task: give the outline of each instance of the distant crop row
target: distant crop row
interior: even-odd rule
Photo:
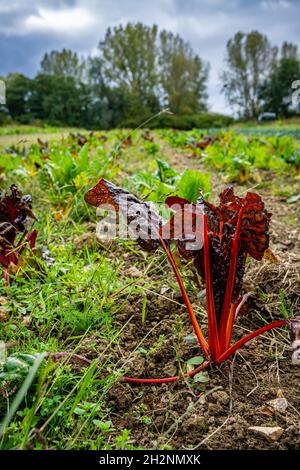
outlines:
[[[293,135],[275,135],[269,136],[249,135],[244,135],[232,130],[228,132],[222,131],[216,131],[209,135],[205,132],[197,130],[186,132],[170,131],[161,131],[162,137],[166,139],[173,147],[182,149],[189,154],[200,159],[206,167],[225,173],[229,181],[236,181],[242,183],[246,182],[249,178],[253,169],[271,170],[276,172],[293,171],[300,174],[300,141],[296,140]],[[247,134],[247,129],[243,129],[242,132]]]

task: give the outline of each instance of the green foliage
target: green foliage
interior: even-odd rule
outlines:
[[[191,358],[187,361],[188,366],[189,365],[198,366],[202,364],[204,362],[204,358],[201,356],[196,356]]]
[[[24,400],[29,400],[29,391],[39,367],[45,356],[45,354],[40,354],[34,355],[18,353],[7,358],[4,363],[0,364],[0,386],[3,385],[0,389],[0,411],[2,403],[4,397],[13,396],[13,400],[11,406],[9,407],[0,427],[0,438],[4,435],[7,427],[14,416],[14,415]]]
[[[268,78],[262,86],[260,92],[260,96],[264,103],[264,109],[267,111],[272,111],[280,115],[287,116],[292,112],[290,108],[291,106],[291,93],[292,91],[291,86],[294,81],[299,80],[300,74],[300,61],[297,57],[282,57]]]
[[[198,55],[195,54],[190,45],[179,36],[167,31],[162,31],[159,37],[160,41],[159,48],[160,52],[159,59],[160,82],[167,99],[167,105],[172,113],[181,114],[194,114],[206,110],[206,101],[207,97],[206,90],[206,85],[208,77],[208,65],[203,62]]]
[[[60,76],[71,77],[78,83],[82,82],[84,73],[85,65],[84,61],[78,57],[77,53],[70,50],[64,48],[61,52],[52,50],[54,51],[45,54],[41,62],[41,69],[43,74],[48,75]]]
[[[104,77],[109,83],[113,82],[116,88],[122,91],[124,95],[129,97],[130,105],[125,114],[125,118],[140,117],[149,113],[156,113],[159,109],[160,102],[158,89],[161,89],[165,97],[165,103],[172,112],[182,114],[196,113],[206,108],[206,85],[208,73],[208,68],[194,52],[189,44],[178,35],[165,31],[158,34],[157,26],[150,27],[139,23],[129,23],[125,26],[121,25],[107,31],[104,41],[100,43],[100,61],[98,65],[102,68]]]
[[[159,152],[160,148],[159,144],[153,142],[147,141],[146,140],[143,144],[144,147],[148,154],[154,156]]]
[[[128,23],[125,27],[121,25],[107,30],[104,41],[100,42],[99,47],[101,55],[103,71],[104,76],[109,83],[114,82],[116,88],[121,90],[129,99],[130,107],[127,111],[126,115],[139,115],[148,110],[152,112],[158,111],[159,107],[155,91],[157,84],[156,56],[157,52],[156,46],[157,28],[156,26],[149,27],[140,23]]]
[[[11,123],[11,119],[7,112],[5,111],[1,105],[0,106],[0,126],[8,126]],[[1,134],[1,127],[0,128],[0,136]]]
[[[85,144],[79,152],[77,158],[74,158],[69,149],[65,148],[58,148],[51,152],[51,158],[44,163],[42,171],[40,171],[40,176],[42,187],[44,187],[46,182],[48,186],[52,186],[52,190],[55,192],[68,192],[75,193],[80,187],[80,185],[86,183],[87,175],[83,176],[83,172],[88,172],[91,163],[88,152],[88,144]],[[100,170],[100,164],[99,166],[99,172]]]
[[[205,372],[200,372],[195,375],[193,379],[194,379],[194,382],[203,384],[209,382],[209,377],[207,373],[207,372],[203,371]]]
[[[12,73],[7,76],[5,80],[6,84],[6,105],[9,111],[10,115],[13,119],[17,119],[24,120],[25,115],[30,112],[30,108],[28,106],[28,99],[30,95],[32,83],[30,79],[21,74],[17,73]]]
[[[190,201],[196,203],[199,196],[200,190],[204,195],[210,193],[210,175],[206,173],[201,173],[200,171],[188,169],[184,171],[180,178],[178,182],[178,195],[189,200]]]
[[[158,159],[156,160],[157,166],[157,170],[154,176],[154,177],[159,179],[162,183],[174,183],[175,179],[175,178],[178,174],[169,164],[162,160]]]
[[[247,119],[256,118],[260,111],[272,112],[285,117],[291,114],[299,114],[299,108],[293,107],[291,98],[293,82],[299,79],[300,69],[300,62],[296,44],[284,42],[281,48],[281,54],[278,58],[278,48],[271,45],[267,37],[257,31],[253,31],[247,34],[239,31],[227,42],[226,59],[226,67],[222,75],[223,91],[229,104],[239,112],[240,116]]]
[[[290,168],[298,173],[300,169],[299,164],[300,142],[292,136],[298,135],[297,131],[290,133],[293,135],[269,135],[277,132],[270,129],[263,132],[257,132],[258,136],[254,136],[255,132],[254,130],[251,135],[251,129],[243,128],[239,128],[228,132],[222,131],[216,131],[212,133],[216,140],[204,149],[196,153],[207,167],[224,173],[227,181],[232,182],[236,181],[243,184],[249,180],[254,173],[255,168],[264,169],[271,169],[279,173],[284,171]],[[190,145],[202,141],[207,132],[196,130],[185,132],[169,131],[161,131],[162,137],[169,141],[173,147],[180,148],[189,149]]]
[[[0,388],[3,392],[5,389],[8,391],[20,385],[26,377],[29,371],[35,360],[35,356],[33,355],[22,353],[16,353],[6,358],[4,363],[0,364]]]
[[[40,119],[44,120],[50,124],[55,125],[79,126],[83,125],[86,117],[86,108],[89,101],[88,97],[89,93],[86,85],[82,83],[77,83],[73,77],[64,75],[38,74],[32,82],[32,91],[28,101],[29,113],[33,119]]]
[[[197,170],[186,170],[181,174],[176,171],[165,161],[158,159],[156,160],[157,168],[152,175],[144,172],[138,173],[131,178],[129,184],[129,189],[137,192],[148,197],[152,202],[163,203],[167,196],[172,195],[177,195],[181,197],[186,198],[195,203],[201,192],[201,193],[206,194],[210,192],[210,175],[207,173],[203,173]]]

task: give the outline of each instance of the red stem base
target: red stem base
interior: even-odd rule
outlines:
[[[169,383],[177,381],[181,379],[192,377],[201,371],[207,368],[213,364],[219,364],[227,360],[231,356],[242,346],[247,342],[265,332],[275,328],[287,325],[288,321],[284,320],[271,323],[249,334],[242,338],[229,348],[213,362],[211,361],[205,361],[202,365],[190,372],[179,376],[170,377],[166,378],[154,379],[147,379],[133,378],[125,376],[122,377],[122,381],[131,383],[150,384],[158,384]]]
[[[127,377],[126,376],[122,377],[122,381],[133,383],[152,384],[158,384],[174,382],[180,379],[182,379],[192,377],[198,373],[199,372],[207,368],[211,364],[209,361],[205,361],[202,365],[190,372],[182,375],[181,376],[177,376],[165,378],[155,379],[143,379]]]

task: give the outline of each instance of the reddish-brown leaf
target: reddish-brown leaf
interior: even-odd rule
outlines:
[[[5,269],[4,273],[5,279],[7,276],[7,270],[10,264],[14,265],[18,265],[18,260],[25,248],[29,245],[32,250],[35,245],[37,233],[34,229],[29,235],[26,227],[30,219],[36,219],[32,211],[31,200],[30,195],[22,196],[15,184],[10,187],[11,194],[0,195],[0,263]]]
[[[158,248],[161,244],[158,235],[159,229],[163,221],[152,204],[148,202],[143,202],[127,191],[102,178],[96,185],[85,194],[85,201],[89,204],[96,207],[109,204],[118,212],[122,214],[128,226],[128,234],[137,241],[144,250],[149,251]]]

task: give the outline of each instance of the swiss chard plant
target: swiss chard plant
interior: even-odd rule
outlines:
[[[10,270],[14,270],[18,266],[21,255],[26,248],[33,249],[35,245],[37,236],[37,230],[28,230],[28,224],[36,218],[32,211],[32,203],[30,195],[22,195],[15,184],[10,187],[10,194],[0,194],[0,263],[4,270],[4,278],[8,284]]]
[[[177,195],[188,199],[192,202],[196,202],[198,195],[200,191],[205,194],[210,192],[210,174],[191,169],[186,169],[183,173],[179,173],[166,162],[158,158],[156,161],[157,168],[154,174],[147,172],[139,172],[133,175],[129,180],[127,186],[130,191],[138,191],[142,196],[155,203],[160,203],[164,201],[168,195]]]
[[[235,195],[231,186],[220,194],[220,202],[217,207],[200,197],[196,203],[191,203],[186,199],[176,196],[167,197],[166,204],[171,208],[176,208],[170,220],[165,223],[147,202],[141,202],[134,196],[102,178],[99,183],[85,194],[86,202],[97,207],[103,204],[110,204],[127,218],[129,224],[134,218],[131,208],[139,202],[139,222],[142,227],[148,227],[147,223],[151,220],[151,231],[148,230],[149,238],[145,237],[145,230],[136,240],[143,248],[150,251],[161,247],[165,252],[176,278],[198,341],[206,360],[199,367],[181,377],[192,376],[213,364],[221,364],[232,356],[239,348],[252,339],[269,330],[289,324],[288,320],[276,321],[268,324],[234,342],[233,337],[234,326],[247,296],[241,294],[247,257],[260,261],[268,250],[269,242],[269,226],[271,215],[266,209],[264,203],[258,194],[248,192],[244,198]],[[172,244],[176,246],[183,259],[192,261],[199,274],[205,283],[207,312],[207,338],[199,324],[172,252]],[[159,379],[143,379],[124,377],[127,382],[153,383],[162,383],[176,381],[180,376]],[[176,235],[178,226],[184,217],[189,215],[191,222],[180,236]],[[191,249],[191,241],[198,239],[197,243]],[[156,237],[150,236],[154,230]]]

